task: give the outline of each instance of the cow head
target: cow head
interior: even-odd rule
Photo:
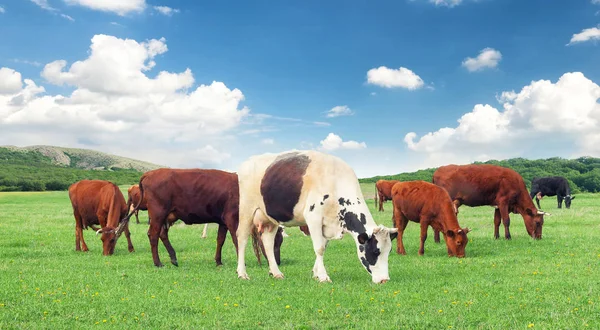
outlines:
[[[392,240],[397,237],[397,228],[388,228],[381,225],[374,228],[371,235],[367,233],[362,233],[356,236],[358,258],[367,271],[371,274],[373,282],[378,284],[387,282],[389,280],[388,263],[388,257],[392,247]]]
[[[566,195],[568,196],[563,197],[563,198],[565,202],[565,206],[568,210],[569,209],[571,205],[571,201],[574,199],[575,199],[576,196]]]
[[[542,229],[544,222],[544,215],[550,215],[550,214],[540,210],[535,210],[528,207],[524,216],[525,224],[527,231],[530,236],[535,239],[542,239]]]
[[[96,232],[97,235],[102,233],[101,238],[102,242],[103,240],[103,255],[108,256],[106,255],[111,255],[113,254],[117,239],[117,232],[115,228],[105,227],[103,227]]]
[[[455,256],[459,258],[465,257],[465,248],[468,242],[467,233],[471,230],[468,228],[463,229],[459,228],[452,230],[446,230],[445,234],[445,238],[448,249],[448,256]]]

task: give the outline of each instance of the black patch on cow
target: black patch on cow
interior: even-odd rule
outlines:
[[[346,199],[342,197],[341,196],[338,200],[339,205],[343,206],[346,205],[351,205],[351,203],[349,199]]]
[[[361,213],[360,216],[360,220],[363,225],[367,224],[366,223],[366,217],[364,213]]]
[[[369,240],[364,244],[365,246],[365,254],[366,262],[367,260],[370,265],[375,265],[381,252],[379,248],[377,247],[378,243],[377,239],[374,235],[369,238]]]
[[[360,204],[361,204],[360,200],[361,199],[357,198],[357,203]]]
[[[274,161],[267,169],[262,179],[260,188],[266,208],[267,215],[280,222],[286,222],[293,219],[293,209],[298,202],[301,194],[303,183],[303,177],[310,162],[309,157],[296,152],[292,152],[278,156]]]
[[[315,204],[314,204],[310,206],[309,211],[313,211],[315,207]]]
[[[329,199],[329,194],[327,194],[323,196],[323,203],[328,197]]]
[[[340,221],[342,221],[345,226],[348,230],[359,234],[366,232],[365,226],[366,222],[364,223],[360,221],[356,213],[350,211],[346,211],[346,209],[342,209],[339,213]]]
[[[365,249],[364,245],[359,245],[359,248],[360,252],[364,252],[365,250]]]
[[[372,273],[371,269],[370,268],[369,262],[367,261],[365,257],[361,257],[361,261],[364,266],[365,266],[366,270],[370,273]]]

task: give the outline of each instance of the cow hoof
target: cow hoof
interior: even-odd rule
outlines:
[[[129,251],[130,253],[135,252],[134,248],[130,248]]]
[[[273,278],[278,279],[284,279],[284,277],[283,273],[274,274],[270,273],[269,273]]]
[[[174,266],[178,267],[178,261],[176,260],[171,260],[171,262]]]
[[[250,280],[249,276],[246,274],[238,274],[238,279],[246,280]]]
[[[330,283],[332,282],[330,278],[328,277],[330,276],[324,275],[326,276],[322,276],[318,277],[319,282],[322,283]]]
[[[159,262],[160,263],[155,264],[155,266],[159,268],[164,267],[164,265],[163,264]]]

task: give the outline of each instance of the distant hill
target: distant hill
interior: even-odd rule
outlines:
[[[563,176],[568,179],[572,192],[600,192],[600,158],[586,157],[582,157],[575,159],[566,159],[556,157],[546,159],[530,160],[522,158],[516,158],[505,160],[492,160],[485,162],[476,162],[476,164],[493,164],[513,169],[523,177],[526,184],[529,189],[531,181],[534,177],[556,176]],[[431,168],[409,173],[401,173],[393,175],[383,176],[378,176],[360,179],[360,183],[374,183],[379,179],[407,181],[415,180],[432,181],[433,174],[437,168]]]
[[[22,147],[8,146],[0,146],[0,148],[4,148],[13,151],[28,153],[34,152],[49,158],[52,164],[60,166],[89,170],[93,169],[98,170],[127,169],[131,169],[144,172],[150,170],[162,167],[162,166],[129,158],[113,155],[97,151],[85,149],[68,148],[53,146],[37,145],[35,146]]]
[[[111,181],[119,185],[137,183],[143,172],[161,167],[155,164],[90,150],[57,147],[51,146],[33,146],[21,148],[12,146],[0,147],[0,191],[27,191],[66,190],[74,182],[84,179],[98,179]]]

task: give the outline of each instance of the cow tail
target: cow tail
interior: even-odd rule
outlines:
[[[135,207],[125,218],[121,219],[121,222],[125,221],[129,221],[130,217],[137,211],[138,211],[140,206],[142,203],[144,196],[143,182],[142,184],[144,177],[143,175],[139,183],[140,195],[140,199]],[[129,209],[130,205],[128,202],[128,207]]]
[[[374,197],[375,205],[376,210],[378,206],[378,192],[377,185],[375,182],[375,195]]]
[[[253,226],[251,234],[252,238],[252,242],[253,250],[256,256],[259,265],[262,265],[261,258],[260,248],[259,243],[260,245],[260,239],[258,231],[256,227],[257,226]]]

